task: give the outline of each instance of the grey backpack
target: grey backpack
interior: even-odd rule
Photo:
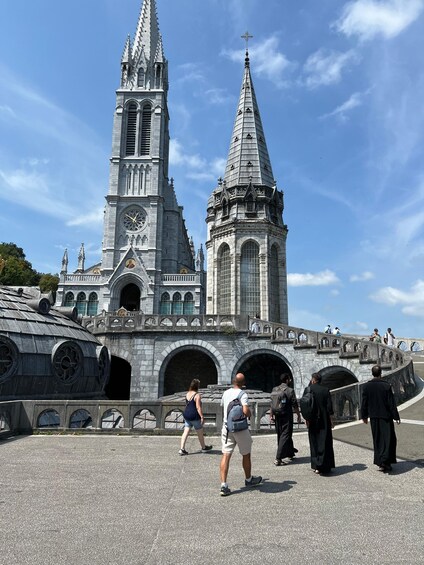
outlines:
[[[248,428],[248,422],[247,418],[243,412],[243,408],[240,399],[244,392],[245,391],[241,390],[238,396],[228,404],[227,411],[227,424],[226,422],[227,431],[232,433],[240,431]]]

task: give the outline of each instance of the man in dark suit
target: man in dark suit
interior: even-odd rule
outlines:
[[[391,464],[396,462],[396,448],[397,440],[394,427],[394,420],[400,425],[400,417],[397,409],[393,392],[390,384],[383,380],[381,368],[378,364],[372,367],[373,379],[365,384],[362,391],[361,414],[364,423],[367,424],[369,417],[372,431],[374,450],[374,464],[378,465],[378,470],[384,472],[388,472],[392,470]]]

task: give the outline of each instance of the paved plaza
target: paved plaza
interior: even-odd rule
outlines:
[[[199,452],[197,439],[190,437],[187,446],[190,456],[178,457],[179,437],[164,436],[37,435],[0,441],[1,474],[0,481],[0,565],[12,564],[165,565],[273,563],[378,564],[423,564],[424,496],[424,469],[418,461],[399,461],[391,475],[376,472],[369,449],[335,440],[336,470],[330,477],[316,476],[310,470],[307,434],[301,433],[294,438],[300,455],[290,466],[274,467],[275,435],[254,437],[253,471],[264,476],[264,485],[252,490],[245,489],[239,454],[234,454],[230,469],[229,482],[234,494],[225,498],[219,496],[219,437],[209,438],[215,449],[207,454]],[[417,438],[423,437],[424,427],[416,424],[413,428]]]

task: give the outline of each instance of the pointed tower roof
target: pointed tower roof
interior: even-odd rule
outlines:
[[[121,63],[131,63],[131,39],[129,34],[127,37],[121,61]]]
[[[267,148],[261,120],[250,71],[250,64],[248,52],[246,49],[245,66],[239,102],[224,177],[227,187],[250,184],[259,185],[273,186],[275,181]]]
[[[132,59],[137,65],[141,54],[143,51],[145,57],[150,64],[157,62],[155,58],[158,50],[158,44],[162,45],[162,40],[160,35],[157,15],[156,4],[155,0],[143,0],[142,6],[138,22],[132,50]],[[163,51],[161,46],[160,50],[163,58]]]

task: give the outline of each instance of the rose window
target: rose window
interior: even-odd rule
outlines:
[[[75,382],[82,372],[83,359],[81,349],[75,344],[70,342],[66,342],[59,345],[53,352],[53,370],[56,377],[63,383],[69,385]]]

